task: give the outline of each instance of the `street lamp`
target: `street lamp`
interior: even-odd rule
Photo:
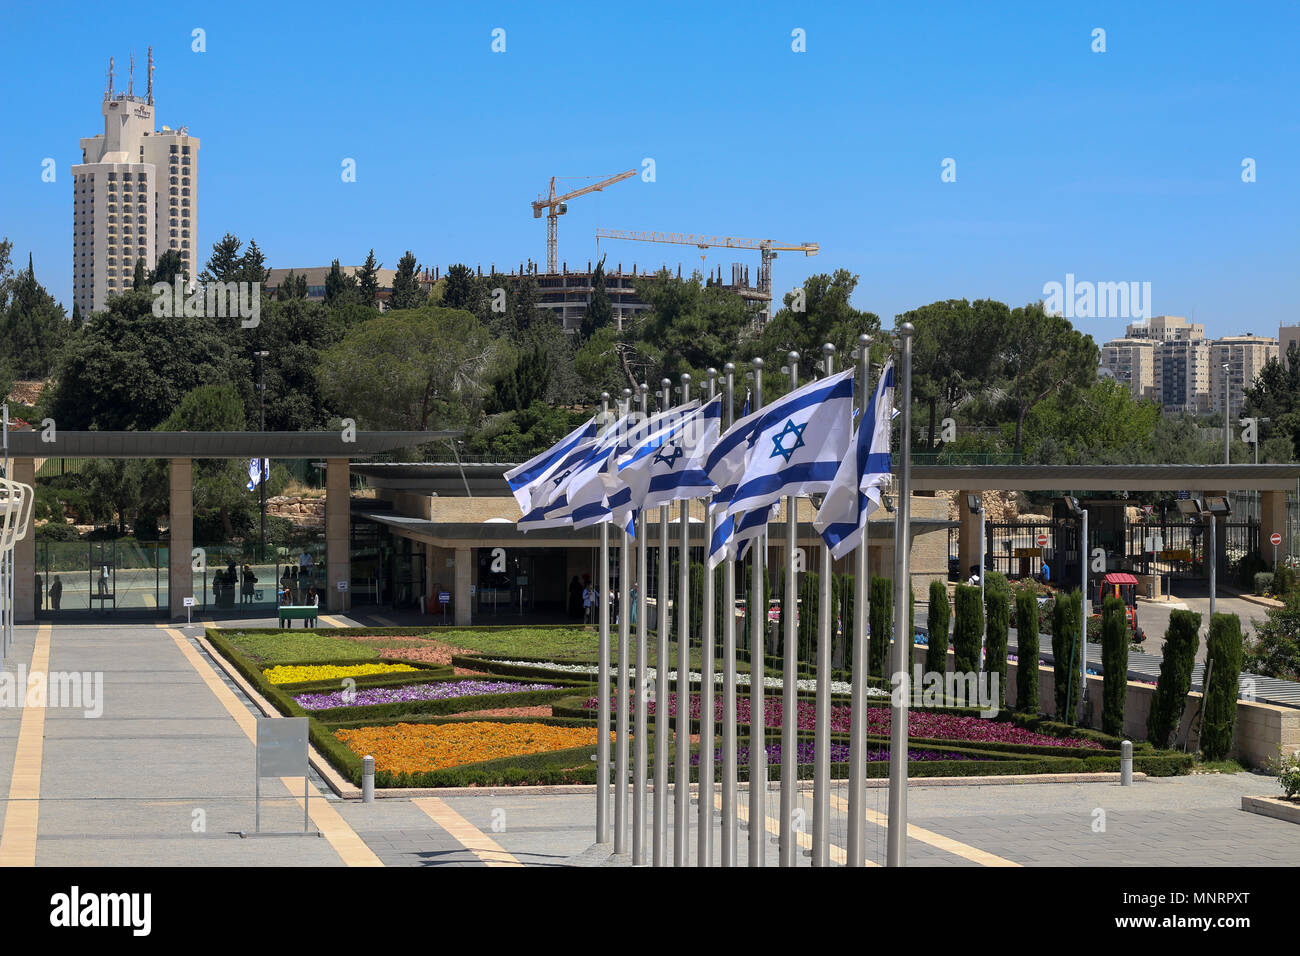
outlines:
[[[1081,694],[1080,699],[1080,720],[1081,724],[1087,697],[1087,665],[1086,661],[1087,625],[1089,616],[1088,573],[1088,509],[1082,506],[1077,498],[1067,495],[1063,500],[1070,513],[1081,522],[1080,548],[1081,590],[1080,663]]]
[[[1222,367],[1224,374],[1224,426],[1225,448],[1225,464],[1230,464],[1230,378],[1229,373],[1230,363],[1223,363]]]
[[[985,600],[985,551],[986,547],[985,528],[985,512],[981,496],[970,494],[967,498],[967,505],[971,514],[978,514],[980,523],[979,538],[979,579],[981,595],[981,611],[984,622],[984,626],[981,636],[981,644],[980,665],[982,670],[984,662],[987,631],[987,616]]]
[[[263,473],[263,459],[258,459],[260,514],[259,563],[265,563],[266,484],[268,475]],[[259,380],[257,386],[259,398],[259,431],[265,432],[264,396],[265,392],[264,369],[264,360],[270,355],[269,351],[260,350],[253,353],[258,361],[258,372]]]

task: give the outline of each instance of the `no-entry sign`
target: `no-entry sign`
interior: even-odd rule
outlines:
[[[1048,535],[1044,533],[1039,533],[1036,537],[1036,545],[1040,548],[1045,548],[1048,544]]]
[[[1280,544],[1282,539],[1280,533],[1274,532],[1270,537],[1271,543],[1276,546]]]

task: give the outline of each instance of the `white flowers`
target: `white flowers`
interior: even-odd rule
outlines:
[[[593,675],[599,672],[596,665],[578,663],[570,664],[546,661],[518,661],[495,659],[486,659],[490,663],[536,668],[574,674]],[[831,680],[830,691],[834,694],[850,694],[852,685],[848,682]],[[802,691],[816,691],[816,680],[809,678],[797,679],[797,688]],[[781,689],[785,681],[776,677],[764,677],[764,688]],[[870,697],[889,697],[888,691],[875,687],[867,687],[866,694]],[[748,687],[752,676],[748,672],[737,673],[737,686]],[[657,677],[656,667],[646,668],[647,679],[653,682]],[[677,682],[677,670],[670,670],[667,674],[668,681]],[[720,685],[725,681],[722,673],[714,673],[714,683]],[[701,679],[701,673],[689,672],[689,680],[697,682]],[[610,674],[617,677],[618,667],[610,666]],[[629,676],[636,674],[637,668],[629,668]]]

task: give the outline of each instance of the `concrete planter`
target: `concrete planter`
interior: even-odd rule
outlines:
[[[1242,796],[1242,810],[1287,821],[1296,824],[1300,824],[1300,799],[1288,799],[1280,797],[1250,796]]]

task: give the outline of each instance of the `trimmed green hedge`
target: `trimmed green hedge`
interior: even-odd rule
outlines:
[[[1107,734],[1121,735],[1124,731],[1128,667],[1128,654],[1130,631],[1127,618],[1127,610],[1123,601],[1113,596],[1108,596],[1103,603],[1102,624],[1103,686],[1102,728]]]
[[[1076,588],[1067,595],[1059,597],[1053,604],[1052,623],[1052,638],[1054,681],[1055,712],[1058,719],[1070,724],[1077,724],[1080,695],[1080,655],[1083,651],[1079,641],[1082,603],[1080,591]]]
[[[929,590],[928,641],[925,662],[925,671],[932,673],[946,673],[951,611],[946,584],[942,581],[936,580],[931,582]]]
[[[981,604],[980,589],[975,586],[958,584],[954,593],[954,624],[952,641],[954,653],[954,672],[967,674],[978,673],[980,668],[980,649],[984,626],[984,613]]]
[[[1155,746],[1165,747],[1180,728],[1187,695],[1190,689],[1192,672],[1199,645],[1199,629],[1202,619],[1200,614],[1187,610],[1173,610],[1165,635],[1160,671],[1150,710],[1147,727],[1147,737]]]
[[[1021,589],[1015,596],[1017,621],[1027,622],[1025,628],[1018,629],[1018,648],[1016,708],[1018,712],[1034,715],[1038,714],[1039,671],[1038,634],[1037,630],[1038,608],[1036,593],[1028,589]],[[1027,654],[1028,646],[1031,642],[1034,650]]]

